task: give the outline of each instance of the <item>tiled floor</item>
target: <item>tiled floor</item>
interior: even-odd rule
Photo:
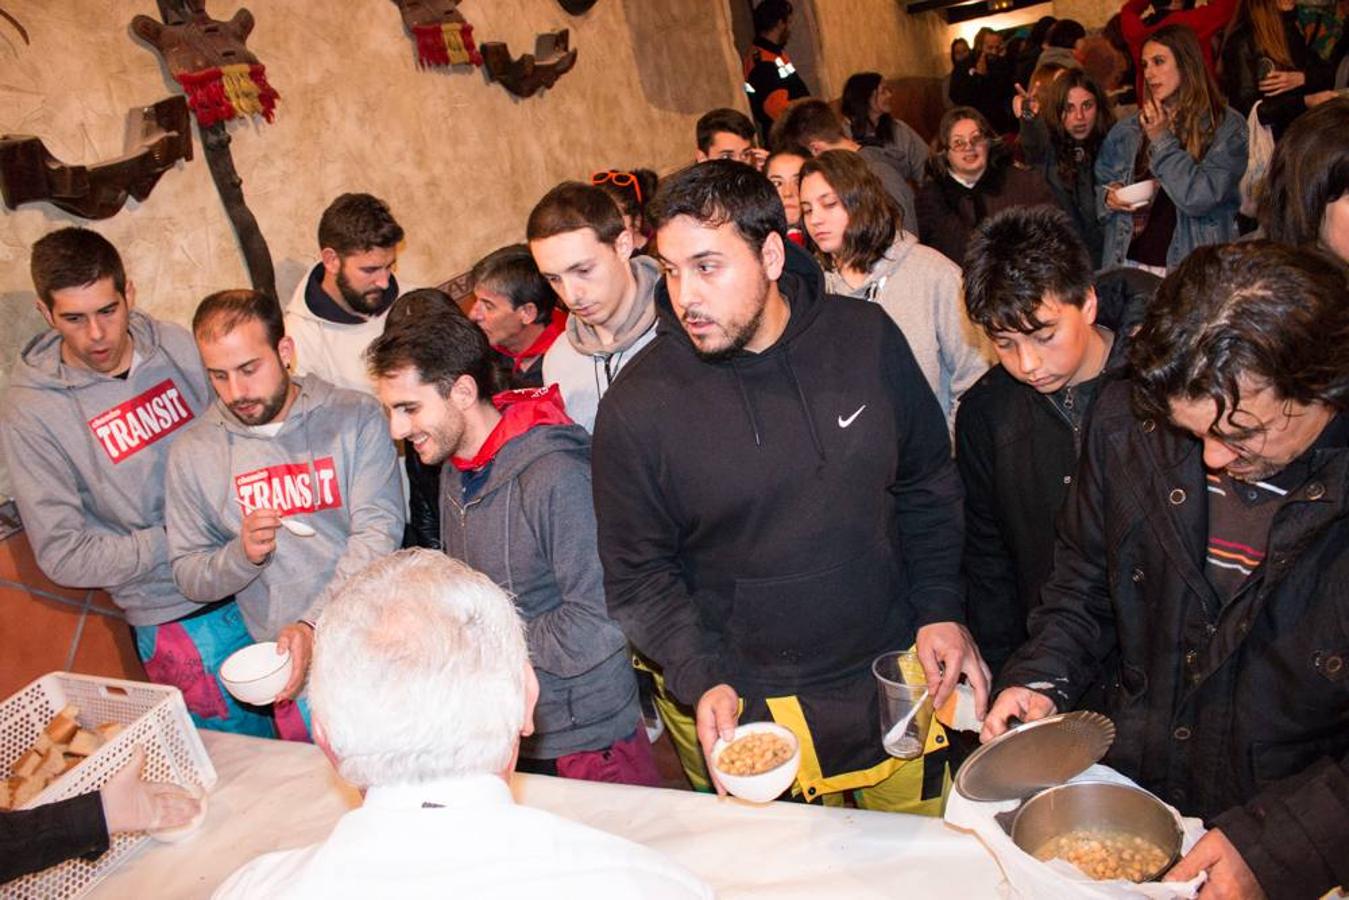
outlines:
[[[127,624],[103,591],[59,587],[48,580],[38,567],[23,531],[0,542],[0,700],[40,676],[58,670],[141,680],[145,680],[144,671],[136,655]]]

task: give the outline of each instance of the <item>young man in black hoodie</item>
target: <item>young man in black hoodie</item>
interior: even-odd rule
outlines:
[[[806,746],[796,788],[807,801],[854,789],[865,807],[937,814],[946,782],[945,737],[936,728],[921,761],[891,759],[882,747],[872,663],[879,654],[917,644],[932,695],[940,703],[963,672],[973,682],[982,712],[988,672],[963,624],[958,568],[961,537],[960,488],[940,410],[900,332],[875,305],[825,295],[820,269],[786,240],[783,207],[768,179],[740,163],[711,160],[668,178],[650,206],[665,274],[656,296],[661,334],[612,388],[596,422],[593,461],[597,521],[609,609],[637,649],[662,668],[666,690],[695,710],[698,739],[705,754],[743,719],[775,719],[795,731]]]
[[[1042,206],[1007,209],[984,222],[973,234],[965,261],[965,295],[970,319],[986,332],[1001,361],[963,395],[956,420],[956,460],[965,488],[965,548],[962,566],[968,594],[967,622],[994,675],[1027,636],[1026,621],[1053,564],[1054,522],[1077,468],[1085,423],[1106,371],[1123,365],[1130,327],[1138,322],[1160,279],[1139,270],[1121,268],[1093,282],[1091,257],[1067,216],[1061,210]]]

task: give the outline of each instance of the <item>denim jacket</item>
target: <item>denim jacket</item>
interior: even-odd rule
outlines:
[[[1229,242],[1237,237],[1235,217],[1240,204],[1239,183],[1248,162],[1247,121],[1229,107],[1225,109],[1224,117],[1204,158],[1197,163],[1169,129],[1148,147],[1150,169],[1177,209],[1177,223],[1167,254],[1167,269],[1175,268],[1196,246]],[[1144,136],[1136,113],[1118,122],[1108,133],[1095,164],[1097,211],[1103,223],[1104,243],[1101,264],[1105,268],[1123,265],[1132,237],[1133,218],[1130,213],[1112,211],[1105,206],[1105,193],[1111,183],[1128,184],[1133,182],[1135,158]]]

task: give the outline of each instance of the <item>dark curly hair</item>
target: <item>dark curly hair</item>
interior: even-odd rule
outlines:
[[[1319,402],[1343,412],[1349,405],[1349,304],[1345,303],[1349,269],[1328,257],[1267,240],[1198,247],[1162,282],[1130,347],[1135,412],[1142,418],[1169,420],[1171,399],[1212,399],[1216,405],[1215,424],[1236,409],[1240,398],[1239,379],[1244,375],[1270,384],[1280,398],[1304,404]]]

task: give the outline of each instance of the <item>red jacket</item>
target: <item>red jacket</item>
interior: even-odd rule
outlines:
[[[1141,103],[1145,95],[1141,57],[1143,46],[1151,34],[1165,25],[1178,24],[1189,27],[1197,36],[1207,69],[1216,78],[1212,38],[1230,21],[1238,0],[1211,0],[1205,5],[1169,13],[1157,24],[1147,25],[1141,16],[1154,0],[1126,0],[1120,11],[1120,22],[1122,34],[1128,45],[1137,69],[1137,95]]]

